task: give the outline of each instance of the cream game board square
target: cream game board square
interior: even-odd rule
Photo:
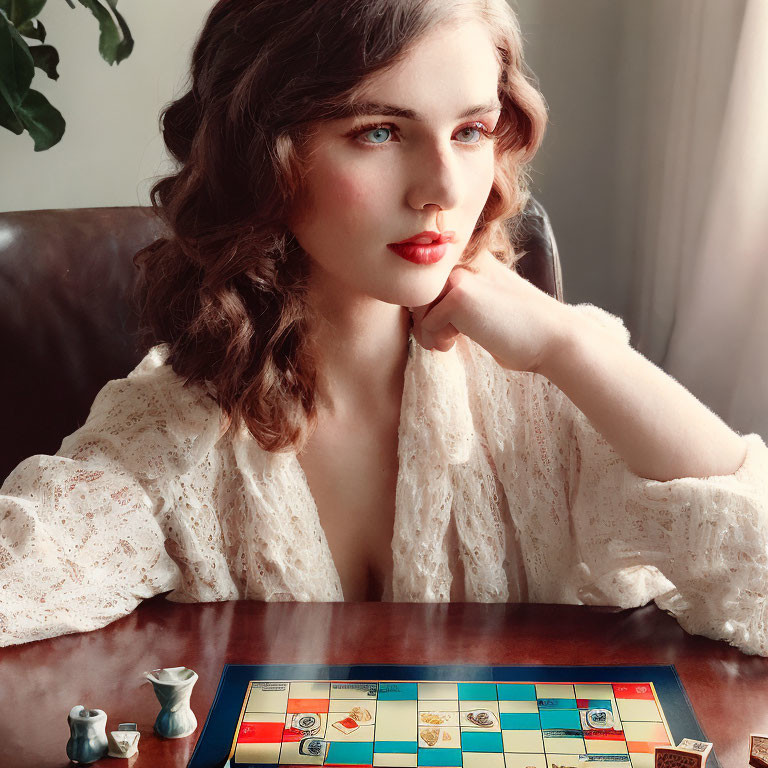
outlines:
[[[500,713],[534,713],[538,714],[539,710],[536,699],[529,701],[499,701],[499,709]]]
[[[509,753],[505,752],[504,756],[506,768],[548,768],[545,755],[541,753]]]
[[[544,748],[542,738],[542,732],[539,730],[502,730],[502,735],[504,752],[527,753],[544,752]]]
[[[654,753],[630,753],[630,759],[632,764],[632,768],[654,768],[655,764]]]
[[[335,699],[329,701],[329,713],[341,713],[348,714],[352,709],[356,708],[367,711],[370,715],[372,719],[360,721],[360,725],[369,725],[375,723],[376,707],[376,700],[368,702],[358,699]]]
[[[537,698],[546,698],[575,699],[574,686],[571,684],[535,684]]]
[[[626,722],[624,725],[624,731],[626,742],[635,742],[668,743],[668,737],[662,722]]]
[[[630,768],[630,763],[626,761],[613,761],[609,759],[601,759],[598,761],[591,761],[583,760],[581,755],[549,753],[547,753],[548,763],[559,766],[575,768],[583,768],[588,765],[598,768]]]
[[[383,741],[417,741],[417,712],[416,701],[410,700],[378,700],[377,707],[376,739]]]
[[[422,710],[437,711],[435,710],[459,712],[459,703],[457,699],[429,699],[424,701],[420,700],[418,702],[418,710]]]
[[[612,700],[614,696],[612,684],[574,684],[575,696],[578,699],[595,699]]]
[[[561,753],[551,752],[547,751],[547,759],[550,765],[556,765],[560,768],[582,768],[586,763],[579,759],[581,755],[569,753]],[[625,764],[624,768],[629,768],[629,766]],[[603,764],[600,763],[601,768]]]
[[[418,685],[418,698],[421,700],[451,700],[455,705],[458,701],[458,683],[428,682],[420,682]]]
[[[418,754],[385,753],[378,753],[374,752],[373,765],[377,768],[417,768]]]
[[[478,709],[484,709],[497,715],[499,714],[499,705],[498,701],[460,701],[460,712],[464,713]]]
[[[375,729],[373,725],[361,725],[355,730],[350,733],[344,733],[334,726],[334,722],[338,722],[336,717],[329,718],[328,727],[326,731],[326,737],[329,741],[342,742],[370,742],[374,741],[374,731]],[[344,719],[339,717],[338,720]]]
[[[429,725],[448,726],[459,726],[459,713],[441,710],[430,710],[419,712],[418,724],[427,726]],[[438,716],[434,719],[439,719],[442,721],[438,723],[428,721],[431,715]]]
[[[503,753],[480,753],[464,752],[462,756],[463,762],[463,768],[505,768],[505,763]]]
[[[246,743],[236,745],[235,754],[236,761],[247,763],[277,763],[280,752],[280,743]]]
[[[571,737],[544,737],[544,748],[547,753],[557,753],[573,755],[574,754],[585,754],[586,750],[583,738]]]
[[[627,754],[627,749],[626,742],[601,739],[591,739],[585,738],[584,742],[586,746],[586,754]]]
[[[289,684],[285,682],[270,683],[253,683],[251,689],[245,712],[267,712],[284,713],[287,706]]]
[[[257,722],[284,723],[285,715],[285,710],[281,713],[265,712],[246,712],[243,716],[243,722]]]
[[[289,698],[294,699],[328,699],[330,691],[330,683],[322,681],[302,681],[290,683]]]
[[[330,698],[355,699],[367,699],[375,703],[378,689],[378,683],[374,682],[370,682],[346,683],[337,681],[330,684]]]
[[[624,723],[635,721],[652,721],[661,722],[661,717],[656,703],[652,700],[630,699],[617,699],[617,704],[621,718]]]
[[[328,716],[324,713],[312,713],[318,715],[320,719],[320,726],[318,731],[312,736],[321,739],[326,737],[327,721]],[[287,729],[293,727],[293,720],[295,716],[295,713],[286,713],[284,725]]]
[[[424,726],[419,728],[419,734],[418,747],[421,749],[433,749],[442,748],[461,749],[461,744],[460,727],[455,727]],[[437,742],[431,746],[422,738],[422,734],[426,728],[427,731],[435,728],[439,728],[439,733]]]

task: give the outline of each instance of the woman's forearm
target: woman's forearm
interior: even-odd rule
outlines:
[[[634,473],[644,478],[663,481],[684,477],[702,477],[733,474],[742,464],[746,455],[746,445],[743,439],[680,384],[642,355],[615,337],[595,320],[573,312],[569,326],[556,350],[538,371],[564,392],[627,463]]]

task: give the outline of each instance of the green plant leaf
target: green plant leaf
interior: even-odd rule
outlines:
[[[34,74],[34,62],[27,44],[8,20],[4,13],[0,13],[0,94],[5,100],[11,109],[15,111],[25,97],[27,93]]]
[[[30,89],[26,95],[22,104],[16,111],[18,118],[34,140],[34,152],[46,150],[59,142],[65,131],[65,120],[59,111],[49,103],[45,96],[37,91]]]
[[[118,63],[129,55],[133,48],[133,39],[124,20],[116,10],[116,0],[106,0],[114,12],[120,26],[119,30],[107,8],[102,5],[98,0],[78,0],[79,3],[91,11],[98,21],[100,30],[99,45],[99,51],[103,59],[110,64]]]
[[[116,61],[118,63],[129,56],[133,49],[134,43],[130,30],[123,16],[117,11],[117,4],[118,0],[106,0],[119,24],[123,36],[123,40],[120,45]]]
[[[59,55],[57,51],[53,46],[47,45],[30,46],[30,51],[32,55],[35,66],[44,71],[52,80],[57,80],[59,76],[56,68],[59,63]]]
[[[38,40],[44,42],[46,35],[46,31],[41,21],[37,20],[29,20],[17,28],[19,33],[25,37]]]
[[[24,127],[1,94],[0,95],[0,126],[9,130],[18,135],[22,133],[24,129]]]
[[[18,28],[38,15],[45,5],[47,0],[0,0],[0,10],[3,10],[12,24]]]

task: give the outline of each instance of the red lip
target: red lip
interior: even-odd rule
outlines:
[[[432,242],[431,245],[445,243],[454,241],[455,237],[455,232],[443,232],[442,234],[435,231],[424,231],[397,243],[393,243],[393,245],[399,245],[411,243],[416,240],[427,237],[431,238]]]

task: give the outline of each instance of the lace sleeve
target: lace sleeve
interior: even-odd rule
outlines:
[[[746,434],[747,454],[743,464],[733,475],[678,479],[662,482],[639,477],[563,393],[540,376],[551,391],[549,395],[566,419],[567,427],[561,435],[568,440],[570,487],[571,523],[577,551],[590,574],[594,591],[625,607],[641,603],[643,595],[674,615],[687,632],[724,640],[746,652],[768,656],[768,615],[765,608],[768,595],[768,449],[759,434]],[[587,312],[628,341],[629,336],[620,319],[592,306]]]
[[[163,504],[157,479],[167,473],[175,474],[197,458],[209,443],[213,417],[210,412],[196,421],[190,415],[204,413],[196,403],[201,394],[183,389],[156,347],[128,378],[109,382],[98,394],[85,425],[64,440],[56,456],[34,456],[23,461],[8,477],[0,489],[0,646],[98,628],[132,611],[142,599],[177,588],[180,570],[164,548],[166,536],[156,514]],[[189,429],[182,433],[175,426],[184,412]]]

